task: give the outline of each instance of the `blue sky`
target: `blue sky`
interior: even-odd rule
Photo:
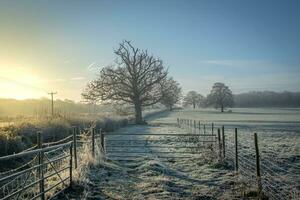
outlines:
[[[1,0],[0,5],[0,76],[0,87],[3,91],[1,97],[9,97],[13,95],[13,90],[4,90],[10,84],[17,90],[32,91],[17,98],[45,96],[46,92],[50,90],[57,90],[60,98],[68,98],[80,100],[80,94],[85,84],[94,78],[97,68],[113,63],[114,57],[113,50],[118,47],[118,43],[125,39],[132,41],[135,46],[145,49],[164,60],[165,65],[169,68],[170,74],[179,81],[185,91],[194,90],[207,95],[213,83],[221,81],[230,86],[234,93],[239,93],[251,90],[299,91],[300,81],[300,1],[294,0],[250,1],[232,0],[220,1],[211,0],[187,1],[130,1],[63,1]],[[20,76],[13,76],[15,71],[19,72]],[[24,79],[25,75],[30,78]]]

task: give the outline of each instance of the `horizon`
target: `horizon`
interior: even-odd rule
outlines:
[[[51,98],[50,98],[46,96],[40,96],[42,97],[34,98],[22,98],[22,99],[6,97],[0,97],[0,100],[12,100],[19,101],[34,100],[38,100],[36,101],[43,100],[47,100],[51,101]],[[249,94],[259,92],[263,92],[261,93],[268,92],[274,92],[278,94],[282,94],[286,92],[291,93],[300,93],[300,91],[296,91],[294,92],[285,90],[280,92],[273,91],[269,90],[260,90],[262,91],[255,90],[257,91],[252,90],[250,91],[238,93],[233,93],[234,96],[244,94]],[[77,101],[72,99],[64,98],[66,99],[58,98],[54,98],[54,101],[71,101],[77,104],[84,104],[88,103],[83,100]],[[184,92],[183,95],[183,96],[186,95],[187,92],[190,92],[188,91]],[[106,103],[102,104],[105,105],[106,105]],[[96,104],[99,105],[103,105],[101,104]],[[202,95],[204,94],[198,93]],[[203,96],[206,97],[206,95]],[[191,91],[193,90],[189,90]]]
[[[191,89],[207,96],[214,82],[224,82],[236,94],[254,91],[299,92],[300,78],[300,50],[299,1],[260,1],[242,2],[233,0],[224,2],[218,1],[132,1],[126,3],[122,1],[75,1],[71,3],[64,1],[4,1],[0,1],[0,91],[0,98],[29,99],[37,99],[48,97],[47,92],[58,92],[54,99],[69,99],[77,102],[81,102],[81,93],[88,82],[94,79],[99,69],[113,63],[115,56],[113,52],[124,39],[131,40],[133,45],[141,49],[146,49],[156,57],[161,58],[169,69],[170,75],[179,82],[185,94]]]

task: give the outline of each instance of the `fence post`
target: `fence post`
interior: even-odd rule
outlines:
[[[224,124],[222,127],[222,142],[223,154],[223,158],[224,160],[226,155],[225,152],[225,137]]]
[[[235,128],[235,169],[237,173],[238,171],[238,139],[237,132],[237,128]]]
[[[77,141],[76,128],[77,127],[73,126],[73,145],[74,155],[74,159],[75,169],[77,169]]]
[[[206,128],[204,123],[203,127],[204,131],[204,134],[206,134]]]
[[[94,158],[95,156],[95,128],[92,128],[92,154]]]
[[[220,129],[218,128],[217,130],[218,134],[218,138],[219,152],[219,160],[221,161],[222,160],[221,153],[222,147],[221,140]]]
[[[214,133],[214,123],[212,121],[212,128],[211,126],[212,136]]]
[[[105,155],[105,148],[104,139],[104,135],[102,131],[102,129],[100,129],[100,141],[101,149],[104,155]]]
[[[44,183],[44,161],[43,163],[44,157],[44,152],[39,152],[38,155],[38,161],[39,165],[38,169],[39,181],[39,189],[41,200],[45,200]],[[37,141],[38,149],[42,149],[43,148],[42,143],[42,133],[43,132],[39,131],[37,133]]]
[[[69,163],[70,161],[69,165],[70,165],[69,171],[70,181],[70,186],[72,186],[72,180],[73,176],[72,178],[73,163],[73,154],[72,156],[73,152],[73,148],[72,148],[74,144],[73,142],[70,146],[70,158]]]
[[[177,122],[179,128],[180,127],[179,118],[177,118]]]
[[[259,199],[261,199],[262,191],[261,175],[260,170],[260,160],[259,149],[258,144],[257,133],[254,133],[254,141],[255,145],[256,161],[256,170],[258,191],[257,191]]]
[[[198,126],[199,130],[199,134],[201,134],[201,125],[199,120],[198,124],[199,128]]]

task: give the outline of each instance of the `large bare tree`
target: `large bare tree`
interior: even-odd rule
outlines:
[[[135,111],[135,119],[137,124],[141,124],[144,123],[142,116],[142,107],[152,105],[157,103],[162,99],[161,86],[162,82],[166,79],[168,73],[167,69],[164,68],[162,60],[151,55],[145,50],[141,50],[133,46],[130,41],[124,41],[119,44],[119,48],[114,52],[117,57],[114,65],[105,67],[101,70],[98,78],[88,84],[83,94],[83,98],[96,99],[99,101],[122,102],[134,105]]]

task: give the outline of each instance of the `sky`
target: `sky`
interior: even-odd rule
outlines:
[[[81,100],[81,93],[87,83],[95,78],[99,69],[114,62],[115,56],[113,52],[123,40],[130,40],[135,47],[146,49],[153,55],[162,59],[165,66],[169,68],[170,75],[181,84],[184,91],[194,90],[205,95],[209,92],[214,82],[223,82],[231,88],[234,94],[255,90],[292,91],[300,91],[300,1],[294,0],[250,0],[200,0],[196,1],[156,0],[147,1],[137,0],[86,1],[70,0],[0,0],[0,97],[21,99],[47,97],[50,91],[58,92],[55,98]]]

